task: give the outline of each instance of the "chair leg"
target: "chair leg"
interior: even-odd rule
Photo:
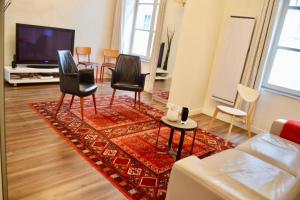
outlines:
[[[104,82],[104,77],[105,71],[105,67],[103,67],[102,72],[102,82]]]
[[[214,112],[213,116],[209,123],[207,130],[210,130],[213,126],[215,120],[219,111],[217,107]]]
[[[137,92],[135,92],[135,95],[134,104],[136,107],[137,96]]]
[[[252,135],[252,133],[251,128],[252,124],[249,118],[246,119],[247,128],[247,132],[249,139]]]
[[[139,107],[139,111],[141,106],[140,93],[142,92],[138,92],[138,97]]]
[[[110,104],[111,106],[113,103],[116,91],[116,89],[114,89],[113,92]]]
[[[96,101],[96,97],[95,94],[96,93],[92,94],[94,106],[95,112],[96,115],[97,113]]]
[[[65,95],[65,93],[62,93],[60,99],[57,109],[56,114],[55,112],[55,117],[56,117],[60,109],[64,99]]]
[[[226,145],[227,147],[228,143],[228,142],[230,139],[232,131],[234,120],[234,116],[232,116],[230,125],[226,138],[225,146]]]
[[[100,75],[101,82],[103,82],[104,76],[104,68],[105,67],[101,66]]]
[[[70,109],[71,109],[74,99],[75,95],[72,95],[71,101],[70,104]]]
[[[98,83],[98,66],[96,66],[96,83]]]
[[[83,122],[84,119],[84,98],[82,97],[80,97],[80,101],[81,111],[81,116]]]

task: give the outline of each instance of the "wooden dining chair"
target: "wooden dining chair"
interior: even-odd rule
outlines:
[[[231,116],[231,120],[229,129],[227,134],[226,141],[225,145],[227,145],[230,138],[234,122],[234,121],[238,120],[246,122],[248,137],[251,137],[251,131],[252,121],[253,117],[260,94],[259,91],[253,89],[240,84],[238,84],[237,88],[238,92],[238,96],[237,100],[236,105],[235,107],[222,106],[222,105],[217,106],[214,112],[213,117],[210,122],[208,126],[208,130],[210,130],[211,129],[218,114],[220,112]],[[244,110],[238,109],[241,105],[243,101],[247,103],[247,107],[245,112]]]
[[[99,63],[93,62],[91,62],[91,55],[92,51],[91,47],[76,47],[75,51],[76,53],[78,64],[77,66],[82,65],[86,67],[96,68],[96,82],[97,84],[98,77],[98,73]]]
[[[109,49],[105,49],[103,52],[104,60],[101,66],[100,73],[100,81],[103,82],[104,78],[105,68],[115,68],[116,64],[116,61],[119,55],[119,51],[117,50]]]

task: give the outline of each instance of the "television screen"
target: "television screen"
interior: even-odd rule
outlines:
[[[39,26],[31,25],[20,24],[16,24],[16,64],[57,64],[57,50],[69,50],[73,53],[74,43],[75,30],[56,28]]]

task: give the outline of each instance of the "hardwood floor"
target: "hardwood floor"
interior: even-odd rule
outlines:
[[[169,91],[171,87],[171,83],[172,79],[170,78],[166,80],[156,80],[154,84],[153,90],[156,91]]]
[[[29,101],[50,100],[58,100],[60,95],[59,86],[55,84],[40,85],[20,86],[16,87],[6,86],[5,90],[6,134],[6,138],[8,179],[9,197],[10,200],[23,199],[33,200],[38,199],[73,200],[82,199],[86,200],[93,199],[125,199],[125,197],[74,150],[63,140],[40,118],[36,115],[28,105]],[[234,128],[232,138],[233,143],[240,143],[246,140],[246,132],[239,128]],[[221,137],[226,135],[228,124],[216,120],[215,127],[212,131]],[[141,97],[142,101],[156,108],[165,110],[164,104],[152,101],[151,95],[147,93],[143,93]],[[99,84],[97,95],[111,95],[112,91],[109,84]],[[192,118],[198,121],[200,127],[204,127],[208,124],[210,117],[203,115],[197,115]],[[117,91],[117,94],[128,94],[134,97],[134,93],[130,93]]]

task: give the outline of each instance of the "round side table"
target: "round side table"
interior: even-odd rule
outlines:
[[[168,144],[168,149],[170,150],[172,145],[174,132],[176,130],[180,131],[181,135],[177,153],[176,157],[176,161],[180,159],[183,145],[184,141],[185,133],[187,131],[193,131],[194,133],[192,145],[190,154],[192,154],[193,150],[194,143],[196,134],[197,126],[198,128],[197,122],[189,118],[185,124],[183,124],[179,121],[169,121],[166,116],[165,116],[161,118],[159,127],[158,134],[156,142],[156,147],[157,149],[158,141],[160,133],[161,126],[162,124],[170,128],[171,130],[171,131]]]

